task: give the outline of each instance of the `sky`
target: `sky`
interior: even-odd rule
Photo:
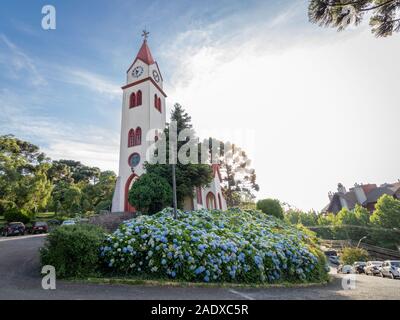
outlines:
[[[329,191],[335,191],[339,181],[349,188],[356,183],[375,183],[396,182],[400,177],[399,121],[400,117],[398,79],[400,64],[396,63],[400,49],[399,35],[377,40],[371,33],[367,23],[340,33],[307,22],[307,0],[286,0],[274,1],[252,0],[243,1],[225,0],[186,1],[76,0],[3,0],[0,5],[0,134],[11,134],[39,145],[44,152],[53,159],[72,159],[118,173],[118,161],[122,97],[121,86],[125,84],[126,71],[134,59],[142,42],[141,33],[144,28],[150,31],[148,43],[163,75],[168,109],[179,101],[192,117],[194,127],[200,137],[212,136],[238,144],[249,154],[260,186],[257,198],[276,198],[302,210],[319,210],[327,204]],[[43,6],[50,4],[56,8],[56,30],[44,30],[41,25]]]

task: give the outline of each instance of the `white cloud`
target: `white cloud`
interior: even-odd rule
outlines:
[[[364,28],[343,33],[335,33],[326,29],[320,29],[310,32],[311,28],[304,20],[299,28],[287,27],[291,20],[306,19],[305,6],[290,7],[271,21],[245,21],[243,30],[239,25],[223,34],[215,25],[203,30],[189,30],[179,36],[164,52],[175,68],[166,89],[169,96],[169,103],[179,102],[187,108],[193,119],[195,127],[201,134],[213,133],[216,137],[238,139],[233,133],[238,127],[241,131],[256,132],[257,151],[251,148],[254,142],[252,138],[239,142],[253,159],[261,189],[258,197],[275,197],[304,209],[321,209],[327,202],[327,192],[335,187],[339,181],[351,187],[355,182],[391,182],[399,178],[397,164],[400,160],[400,151],[393,144],[400,133],[400,127],[396,124],[400,116],[397,99],[395,95],[400,67],[394,63],[400,45],[395,37],[391,39],[377,40]]]
[[[46,84],[45,80],[38,70],[32,59],[19,48],[3,34],[0,34],[0,65],[3,65],[4,69],[8,70],[10,76],[15,79],[28,79],[32,85],[37,86],[41,86]]]
[[[0,119],[0,134],[7,134],[11,133],[22,139],[25,139],[39,145],[41,149],[54,160],[61,159],[68,159],[77,160],[87,165],[96,166],[104,170],[113,170],[117,172],[118,166],[119,134],[113,131],[99,127],[80,125],[75,125],[52,117],[40,116],[39,113],[25,105],[26,101],[6,90],[0,92],[0,112],[2,116]]]
[[[71,68],[63,68],[63,71],[61,72],[62,76],[59,80],[81,87],[84,87],[90,90],[107,96],[111,99],[121,99],[121,87],[102,76],[88,71],[83,69]]]

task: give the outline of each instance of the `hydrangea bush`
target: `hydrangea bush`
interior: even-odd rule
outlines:
[[[308,234],[278,219],[255,210],[246,210],[232,209],[224,212],[217,210],[202,210],[187,212],[178,212],[178,219],[174,221],[171,209],[165,209],[158,214],[151,216],[141,216],[123,223],[117,231],[107,237],[101,249],[101,255],[108,270],[117,274],[134,275],[153,275],[160,278],[166,277],[189,281],[250,283],[276,282],[321,281],[326,279],[325,258]]]

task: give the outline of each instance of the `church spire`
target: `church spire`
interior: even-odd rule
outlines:
[[[154,64],[155,62],[152,56],[150,49],[147,44],[147,39],[149,35],[149,32],[145,30],[144,29],[142,35],[144,39],[143,42],[143,43],[139,51],[135,60],[139,59],[145,63],[149,65]]]

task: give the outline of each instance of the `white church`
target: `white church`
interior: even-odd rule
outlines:
[[[162,133],[166,125],[166,94],[163,90],[163,78],[157,63],[153,58],[147,42],[148,32],[143,31],[144,41],[136,57],[127,72],[126,83],[122,88],[123,92],[120,146],[119,165],[119,172],[112,202],[112,212],[135,212],[135,208],[128,203],[128,194],[132,185],[144,172],[143,164],[146,158],[146,152],[150,145],[158,140],[158,135]],[[221,176],[218,164],[212,164],[213,180],[208,186],[194,190],[195,197],[184,199],[184,210],[195,210],[203,208],[227,210],[227,206],[221,190]],[[154,141],[146,141],[147,132],[154,132]]]

